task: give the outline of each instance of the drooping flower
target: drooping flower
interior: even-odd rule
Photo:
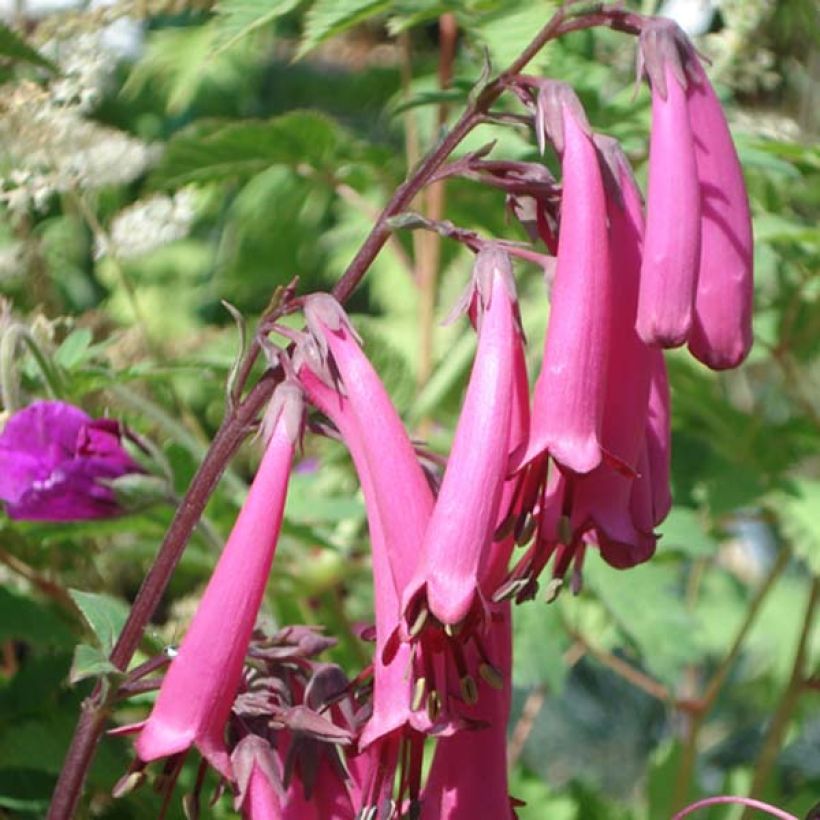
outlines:
[[[603,414],[606,372],[606,343],[610,319],[610,295],[611,283],[604,190],[596,153],[586,118],[574,92],[565,84],[543,80],[539,84],[536,116],[539,138],[546,133],[561,154],[563,192],[556,268],[542,368],[535,387],[530,443],[519,463],[524,464],[546,451],[560,464],[578,473],[586,473],[596,467],[602,458],[600,437]]]
[[[302,422],[302,392],[292,383],[286,382],[277,387],[266,415],[267,428],[272,430],[261,463],[233,529],[207,586],[193,620],[166,674],[151,713],[144,723],[130,729],[141,730],[135,744],[138,757],[145,762],[175,754],[195,745],[212,766],[226,777],[232,776],[225,744],[225,726],[240,684],[243,666],[251,635],[265,589],[281,525],[290,469]]]
[[[0,434],[0,499],[6,502],[7,514],[13,519],[51,521],[77,521],[117,516],[125,511],[117,501],[114,490],[107,483],[127,474],[143,472],[121,444],[125,433],[121,424],[111,419],[93,419],[77,407],[58,401],[38,401],[14,414]]]
[[[489,627],[488,647],[497,665],[501,687],[479,679],[477,702],[470,712],[476,727],[439,739],[421,800],[421,820],[468,820],[483,817],[511,820],[514,816],[508,791],[507,774],[507,726],[509,718],[512,667],[511,660],[512,638],[510,604],[506,603],[496,611],[496,615]]]
[[[415,713],[412,707],[412,682],[406,673],[411,661],[411,647],[398,643],[387,658],[386,646],[400,626],[400,594],[415,571],[421,540],[433,507],[433,494],[396,410],[378,376],[364,354],[341,307],[329,297],[315,294],[306,300],[305,313],[314,337],[302,340],[296,367],[309,399],[335,424],[350,452],[364,493],[370,534],[375,597],[376,647],[373,663],[373,713],[360,735],[359,744],[371,762],[361,793],[362,809],[379,805],[390,791],[402,748],[406,751],[399,789],[413,800],[418,796],[421,768],[422,736],[415,730],[428,728],[427,715]],[[339,381],[337,387],[332,386],[335,376]]]
[[[747,193],[740,164],[723,111],[705,72],[690,48],[688,65],[690,78],[687,91],[687,108],[694,135],[694,147],[701,198],[701,248],[694,318],[688,348],[696,358],[714,370],[738,366],[747,355],[752,343],[753,251],[752,226]]]
[[[517,305],[511,265],[506,253],[491,246],[479,252],[475,264],[470,299],[478,324],[478,348],[448,461],[434,510],[424,536],[419,576],[404,592],[404,607],[427,608],[441,625],[457,626],[464,620],[474,605],[480,577],[497,525],[502,492],[507,473],[512,415],[516,350],[521,341],[517,325]],[[426,597],[426,604],[419,602],[419,596]]]
[[[652,356],[662,354],[643,343],[635,329],[643,239],[643,211],[641,197],[625,156],[614,139],[596,136],[596,142],[607,165],[607,210],[609,221],[609,238],[613,280],[612,317],[608,346],[609,350],[605,410],[601,439],[606,450],[621,466],[605,461],[587,475],[574,477],[571,523],[574,531],[584,534],[599,546],[602,555],[609,564],[623,568],[647,559],[654,549],[655,539],[650,529],[648,533],[637,527],[629,506],[647,425]]]
[[[652,124],[650,143],[646,225],[636,327],[641,338],[648,344],[656,344],[666,348],[679,346],[688,339],[692,322],[700,256],[701,230],[700,189],[686,95],[687,80],[676,43],[667,35],[673,24],[668,21],[651,21],[641,33],[640,46],[643,67],[650,83],[652,95]]]

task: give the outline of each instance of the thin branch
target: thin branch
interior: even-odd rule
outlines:
[[[755,621],[764,602],[775,583],[786,567],[791,557],[791,549],[782,546],[767,576],[752,599],[730,649],[717,668],[699,701],[689,724],[674,788],[673,807],[680,807],[685,804],[692,780],[700,731]]]
[[[789,722],[801,696],[805,691],[805,685],[811,633],[815,622],[815,615],[820,599],[820,578],[814,577],[811,584],[807,605],[789,682],[771,719],[764,742],[756,763],[749,793],[750,799],[761,796],[768,782],[784,739]],[[752,816],[748,810],[743,815],[744,820]]]

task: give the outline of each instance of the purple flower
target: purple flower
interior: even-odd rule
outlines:
[[[0,498],[5,501],[8,515],[11,519],[53,521],[77,521],[117,516],[124,512],[107,482],[129,473],[142,472],[122,446],[123,427],[111,418],[94,420],[79,408],[59,401],[38,401],[14,414],[8,421],[0,436]]]

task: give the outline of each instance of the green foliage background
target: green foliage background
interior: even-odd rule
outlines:
[[[78,11],[0,30],[3,107],[13,109],[15,95],[57,81],[53,38],[81,36],[122,12],[143,20],[145,45],[135,61],[121,61],[85,118],[156,147],[144,171],[120,186],[83,180],[53,192],[39,208],[0,210],[1,287],[9,301],[3,327],[23,327],[30,340],[0,352],[20,402],[51,395],[121,419],[154,444],[168,483],[137,491],[145,506],[123,520],[61,526],[0,521],[0,817],[42,817],[90,678],[108,672],[105,656],[179,500],[225,410],[225,384],[240,347],[239,331],[220,301],[227,300],[252,323],[277,287],[299,275],[301,292],[331,288],[416,153],[434,144],[441,105],[457,116],[479,76],[486,53],[495,70],[513,59],[548,16],[554,4],[508,0],[221,0],[206,6],[119,3],[109,13]],[[727,31],[700,40],[729,113],[750,189],[756,234],[756,345],[739,371],[714,375],[677,352],[670,355],[674,411],[674,506],[653,562],[622,574],[589,556],[582,595],[530,603],[516,610],[515,706],[510,728],[512,793],[526,802],[521,818],[654,820],[669,817],[674,797],[746,792],[763,763],[774,717],[782,713],[784,730],[762,796],[802,817],[820,797],[820,629],[808,630],[806,662],[795,683],[794,657],[820,567],[820,280],[820,156],[810,74],[817,71],[816,10],[809,0],[723,3]],[[349,464],[338,444],[308,438],[304,459],[322,466],[295,474],[264,612],[274,623],[318,623],[340,639],[332,657],[353,672],[367,652],[350,627],[371,617],[364,511]],[[464,323],[435,328],[432,376],[419,385],[419,289],[413,273],[418,239],[397,233],[349,305],[369,352],[409,424],[441,452],[451,436],[474,343]],[[633,46],[624,35],[596,30],[573,35],[545,49],[529,70],[565,79],[578,90],[595,128],[619,137],[643,175],[649,120],[646,90],[633,97]],[[241,501],[257,455],[250,443],[227,472],[143,642],[144,657],[178,640]],[[185,188],[194,215],[187,235],[136,256],[119,254],[110,231],[124,207]],[[155,817],[159,800],[148,787],[115,802],[109,792],[130,761],[127,741],[104,739],[91,774],[83,817]],[[446,218],[486,234],[525,239],[504,217],[503,195],[457,179],[446,186]],[[539,273],[521,268],[520,293],[535,369],[547,302]],[[470,255],[446,243],[442,247],[436,314],[443,318],[466,280]],[[495,156],[535,160],[536,146],[524,131],[488,125],[467,140],[463,152],[497,139]],[[438,87],[436,21],[445,11],[455,13],[460,32],[453,81],[445,92]],[[0,170],[7,181],[20,156],[19,134],[1,133]],[[701,722],[685,706],[703,695],[716,674],[719,686]],[[123,705],[113,717],[120,723],[145,713],[146,698]],[[741,812],[723,807],[701,813],[704,818],[737,818]],[[213,816],[231,815],[224,799]],[[168,816],[182,816],[178,798]]]

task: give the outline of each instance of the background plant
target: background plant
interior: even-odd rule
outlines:
[[[252,324],[275,289],[299,273],[301,291],[331,288],[397,183],[469,97],[487,50],[493,67],[507,64],[550,13],[550,3],[317,2],[311,4],[227,2],[210,7],[114,6],[9,21],[0,42],[6,60],[2,101],[3,288],[9,299],[0,349],[4,409],[50,394],[123,419],[156,446],[168,483],[137,490],[148,505],[124,521],[63,526],[2,522],[0,637],[5,642],[0,714],[0,806],[13,815],[42,815],[91,677],[107,672],[105,657],[172,513],[224,412],[225,390],[242,336],[219,300],[226,299]],[[818,319],[817,150],[805,81],[817,67],[810,4],[725,3],[726,30],[700,41],[728,95],[755,215],[757,290],[756,347],[740,372],[716,376],[672,356],[675,506],[654,562],[623,575],[590,560],[583,595],[517,610],[517,710],[510,728],[514,794],[528,802],[523,817],[664,817],[688,795],[752,791],[800,814],[820,795],[820,727],[816,718],[818,541]],[[464,329],[437,325],[464,282],[470,259],[432,234],[395,235],[349,306],[404,417],[438,450],[449,441],[475,341]],[[340,641],[332,659],[354,670],[363,651],[353,630],[371,611],[363,510],[342,451],[328,442],[307,453],[289,502],[281,551],[269,589],[266,612],[277,622],[327,623]],[[619,137],[638,163],[645,157],[649,95],[631,99],[632,53],[613,32],[579,32],[547,47],[532,68],[572,83],[597,126]],[[180,565],[142,649],[148,654],[179,638],[252,473],[250,448],[233,461]],[[519,238],[504,222],[500,194],[456,179],[430,189],[416,209],[486,233]],[[127,747],[107,739],[96,758],[84,810],[96,816],[154,816],[154,796],[146,788],[114,803],[109,790],[128,763]],[[533,335],[542,331],[540,271],[520,287],[525,321]],[[507,128],[496,131],[507,156],[534,160],[529,139]],[[131,53],[104,51],[126,19],[138,19]],[[484,130],[463,151],[490,139]]]

